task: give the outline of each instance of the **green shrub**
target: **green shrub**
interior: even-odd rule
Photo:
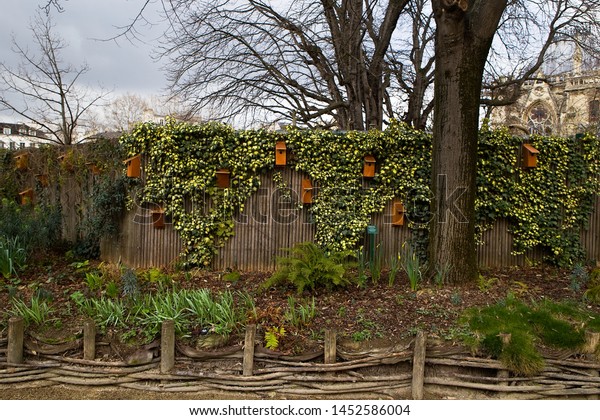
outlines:
[[[584,293],[584,298],[589,301],[596,303],[600,303],[600,268],[595,268],[591,273],[589,277],[589,281],[587,285],[586,291]]]
[[[306,289],[313,290],[319,287],[323,287],[330,289],[336,286],[346,286],[350,284],[350,280],[344,277],[346,269],[344,261],[355,254],[351,251],[327,252],[312,242],[299,243],[293,248],[288,250],[291,256],[285,257],[280,257],[278,260],[279,269],[261,286],[265,289],[284,282],[288,282],[292,284],[297,288],[297,292],[300,294]]]
[[[461,319],[461,323],[473,333],[468,336],[469,344],[476,348],[481,348],[500,360],[513,372],[523,375],[532,375],[543,369],[543,361],[535,346],[538,341],[550,347],[578,350],[584,343],[584,330],[600,331],[600,321],[597,315],[579,306],[574,302],[565,302],[559,303],[547,300],[528,305],[510,295],[507,298],[492,306],[467,309]],[[511,334],[510,343],[503,345],[499,334]]]
[[[3,199],[0,203],[0,236],[11,239],[15,238],[19,238],[20,244],[27,254],[37,250],[50,249],[60,242],[61,216],[58,208],[43,205],[32,207],[28,206],[26,207],[20,206],[12,200]]]

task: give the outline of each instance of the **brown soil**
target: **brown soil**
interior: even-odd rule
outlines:
[[[187,273],[176,272],[172,274],[178,288],[208,288],[215,291],[223,290],[244,291],[253,296],[256,302],[258,324],[265,328],[272,326],[284,326],[288,332],[282,341],[281,350],[288,353],[306,352],[319,345],[325,329],[335,329],[341,339],[350,343],[379,339],[398,340],[412,336],[419,329],[427,331],[429,336],[454,340],[458,329],[457,320],[462,312],[469,307],[492,304],[511,293],[525,300],[548,298],[556,300],[582,299],[583,290],[574,290],[571,284],[570,272],[552,267],[542,266],[526,268],[511,268],[482,271],[482,280],[475,284],[463,286],[439,287],[429,284],[422,284],[417,292],[410,291],[408,280],[400,273],[392,286],[388,284],[387,273],[383,273],[378,284],[371,283],[362,288],[355,286],[330,291],[321,290],[297,296],[294,288],[282,286],[263,291],[259,287],[268,277],[269,273],[242,273],[240,279],[233,283],[224,281],[221,273],[193,270]],[[85,270],[97,269],[99,262],[92,262],[83,271],[56,254],[41,257],[22,274],[16,287],[0,287],[0,308],[11,308],[10,295],[15,294],[27,301],[40,290],[53,298],[54,318],[51,324],[33,330],[34,334],[59,340],[81,331],[82,320],[70,300],[70,295],[77,290],[92,296],[85,283]],[[298,330],[285,322],[283,315],[288,306],[287,299],[293,295],[297,301],[311,302],[313,297],[318,314],[310,324]],[[8,313],[0,317],[0,332],[6,328]],[[156,287],[140,280],[143,290],[148,291]],[[111,267],[114,272],[118,282],[118,269]]]
[[[208,288],[215,291],[224,290],[245,291],[255,298],[257,311],[257,322],[263,330],[271,326],[285,326],[287,333],[281,342],[280,351],[289,354],[311,351],[322,346],[323,332],[326,328],[338,331],[339,341],[346,346],[364,346],[382,341],[399,341],[413,336],[417,330],[425,330],[429,336],[455,341],[460,328],[457,321],[461,313],[469,307],[493,304],[511,293],[525,300],[548,298],[555,300],[582,300],[583,291],[573,287],[569,271],[546,266],[522,268],[511,268],[483,271],[481,280],[477,284],[451,287],[422,284],[417,292],[411,291],[404,275],[399,274],[393,286],[388,284],[387,273],[383,273],[380,282],[362,288],[355,286],[330,291],[321,290],[297,296],[294,288],[282,286],[261,292],[260,286],[268,277],[269,273],[242,273],[239,280],[233,283],[222,280],[223,274],[194,270],[187,273],[172,272],[177,288]],[[83,323],[69,297],[75,290],[92,296],[85,283],[85,271],[98,269],[99,262],[93,262],[84,270],[78,269],[70,262],[56,255],[47,255],[37,259],[20,277],[18,284],[0,284],[0,308],[11,308],[10,296],[15,294],[27,302],[40,289],[53,298],[54,320],[47,325],[29,329],[30,334],[50,343],[68,340],[81,332]],[[167,399],[172,397],[119,389],[103,388],[76,391],[71,387],[59,386],[44,391],[36,390],[33,396],[23,389],[3,389],[2,394],[4,399],[34,398],[39,399]],[[283,315],[290,295],[301,301],[310,302],[314,296],[317,315],[308,326],[298,329],[285,322]],[[136,348],[136,344],[124,345],[118,339],[120,332],[109,331],[101,340],[110,345],[99,345],[98,349],[103,359],[121,359]],[[212,395],[171,396],[180,399],[251,399],[259,396],[216,393]],[[0,315],[0,336],[5,336],[9,311],[4,309]],[[140,280],[144,292],[149,292],[157,287]],[[230,338],[229,344],[235,344],[243,339],[241,334]],[[589,304],[590,309],[600,312],[600,305]],[[108,267],[108,271],[112,270],[118,278],[118,268]]]

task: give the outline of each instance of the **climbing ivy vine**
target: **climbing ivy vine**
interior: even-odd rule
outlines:
[[[596,197],[600,190],[600,143],[596,137],[588,134],[569,138],[533,136],[526,141],[540,151],[536,168],[522,168],[520,151],[523,139],[511,136],[506,129],[491,130],[485,125],[480,132],[477,209],[480,230],[487,229],[496,218],[507,218],[510,223],[510,230],[514,235],[513,246],[516,255],[540,245],[549,251],[549,259],[560,265],[570,265],[583,259],[585,254],[580,242],[581,228],[586,230]]]
[[[218,250],[234,232],[234,213],[244,211],[244,203],[260,186],[260,174],[274,169],[275,141],[285,140],[290,157],[288,164],[311,179],[315,188],[314,203],[308,208],[316,225],[316,242],[334,251],[353,249],[363,236],[373,214],[382,211],[394,196],[403,201],[416,248],[425,253],[427,238],[427,224],[430,219],[430,182],[431,136],[393,121],[385,131],[347,132],[289,129],[285,134],[261,130],[236,131],[227,125],[216,123],[194,125],[168,120],[165,125],[141,124],[121,139],[128,156],[143,154],[145,162],[145,179],[141,192],[142,201],[160,206],[172,217],[174,226],[185,243],[184,255],[186,263],[207,267]],[[530,141],[540,152],[538,167],[524,170],[520,164],[520,150],[523,139],[512,136],[504,129],[492,130],[485,125],[480,134],[477,211],[479,233],[489,228],[497,218],[509,218],[515,238],[515,253],[521,253],[537,245],[547,247],[556,262],[566,264],[582,257],[578,231],[587,223],[599,185],[598,181],[600,154],[598,140],[590,135],[580,138],[533,137]],[[372,155],[378,161],[375,178],[363,180],[362,171],[365,155]],[[231,175],[230,188],[216,188],[216,171],[226,167]],[[280,172],[275,171],[274,178],[276,185],[283,185]]]

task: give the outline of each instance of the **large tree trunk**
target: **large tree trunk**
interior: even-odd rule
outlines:
[[[453,284],[475,281],[478,272],[475,236],[475,207],[479,102],[484,66],[498,22],[506,5],[506,0],[487,1],[447,0],[432,0],[437,25],[436,36],[436,52],[434,121],[432,167],[432,181],[434,198],[432,204],[433,218],[430,231],[430,266],[432,270],[444,268],[449,269],[446,281]]]

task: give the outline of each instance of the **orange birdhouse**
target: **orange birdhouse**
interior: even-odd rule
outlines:
[[[532,168],[537,166],[537,156],[540,152],[530,144],[525,143],[522,148],[523,154],[523,168]]]
[[[312,182],[309,178],[305,177],[302,180],[302,203],[305,204],[312,204],[313,200],[313,187]]]
[[[93,175],[99,175],[101,172],[100,168],[94,163],[89,162],[85,164],[89,169]]]
[[[216,171],[216,183],[218,188],[229,188],[230,184],[230,173],[229,169],[226,168],[222,168]]]
[[[287,152],[286,145],[284,141],[277,141],[276,143],[275,150],[276,148],[275,155],[275,165],[278,166],[285,166],[287,162],[287,158],[286,153]]]
[[[22,205],[27,205],[32,204],[34,194],[33,189],[29,188],[19,193],[21,206]]]
[[[28,165],[29,153],[20,153],[14,157],[15,161],[15,166],[17,170],[23,171],[27,169]]]
[[[153,227],[156,229],[163,229],[165,226],[165,213],[163,209],[158,209],[156,210],[152,210],[151,212]]]
[[[375,167],[376,161],[375,157],[371,155],[368,155],[364,157],[363,171],[363,177],[368,178],[373,178],[375,175]]]
[[[122,162],[126,165],[127,173],[127,177],[134,178],[139,178],[141,175],[141,155],[136,155]]]
[[[42,187],[47,187],[49,184],[49,178],[47,174],[37,174],[36,177],[38,181]]]
[[[403,226],[404,224],[405,212],[405,208],[402,202],[398,199],[394,199],[392,203],[392,226]]]

